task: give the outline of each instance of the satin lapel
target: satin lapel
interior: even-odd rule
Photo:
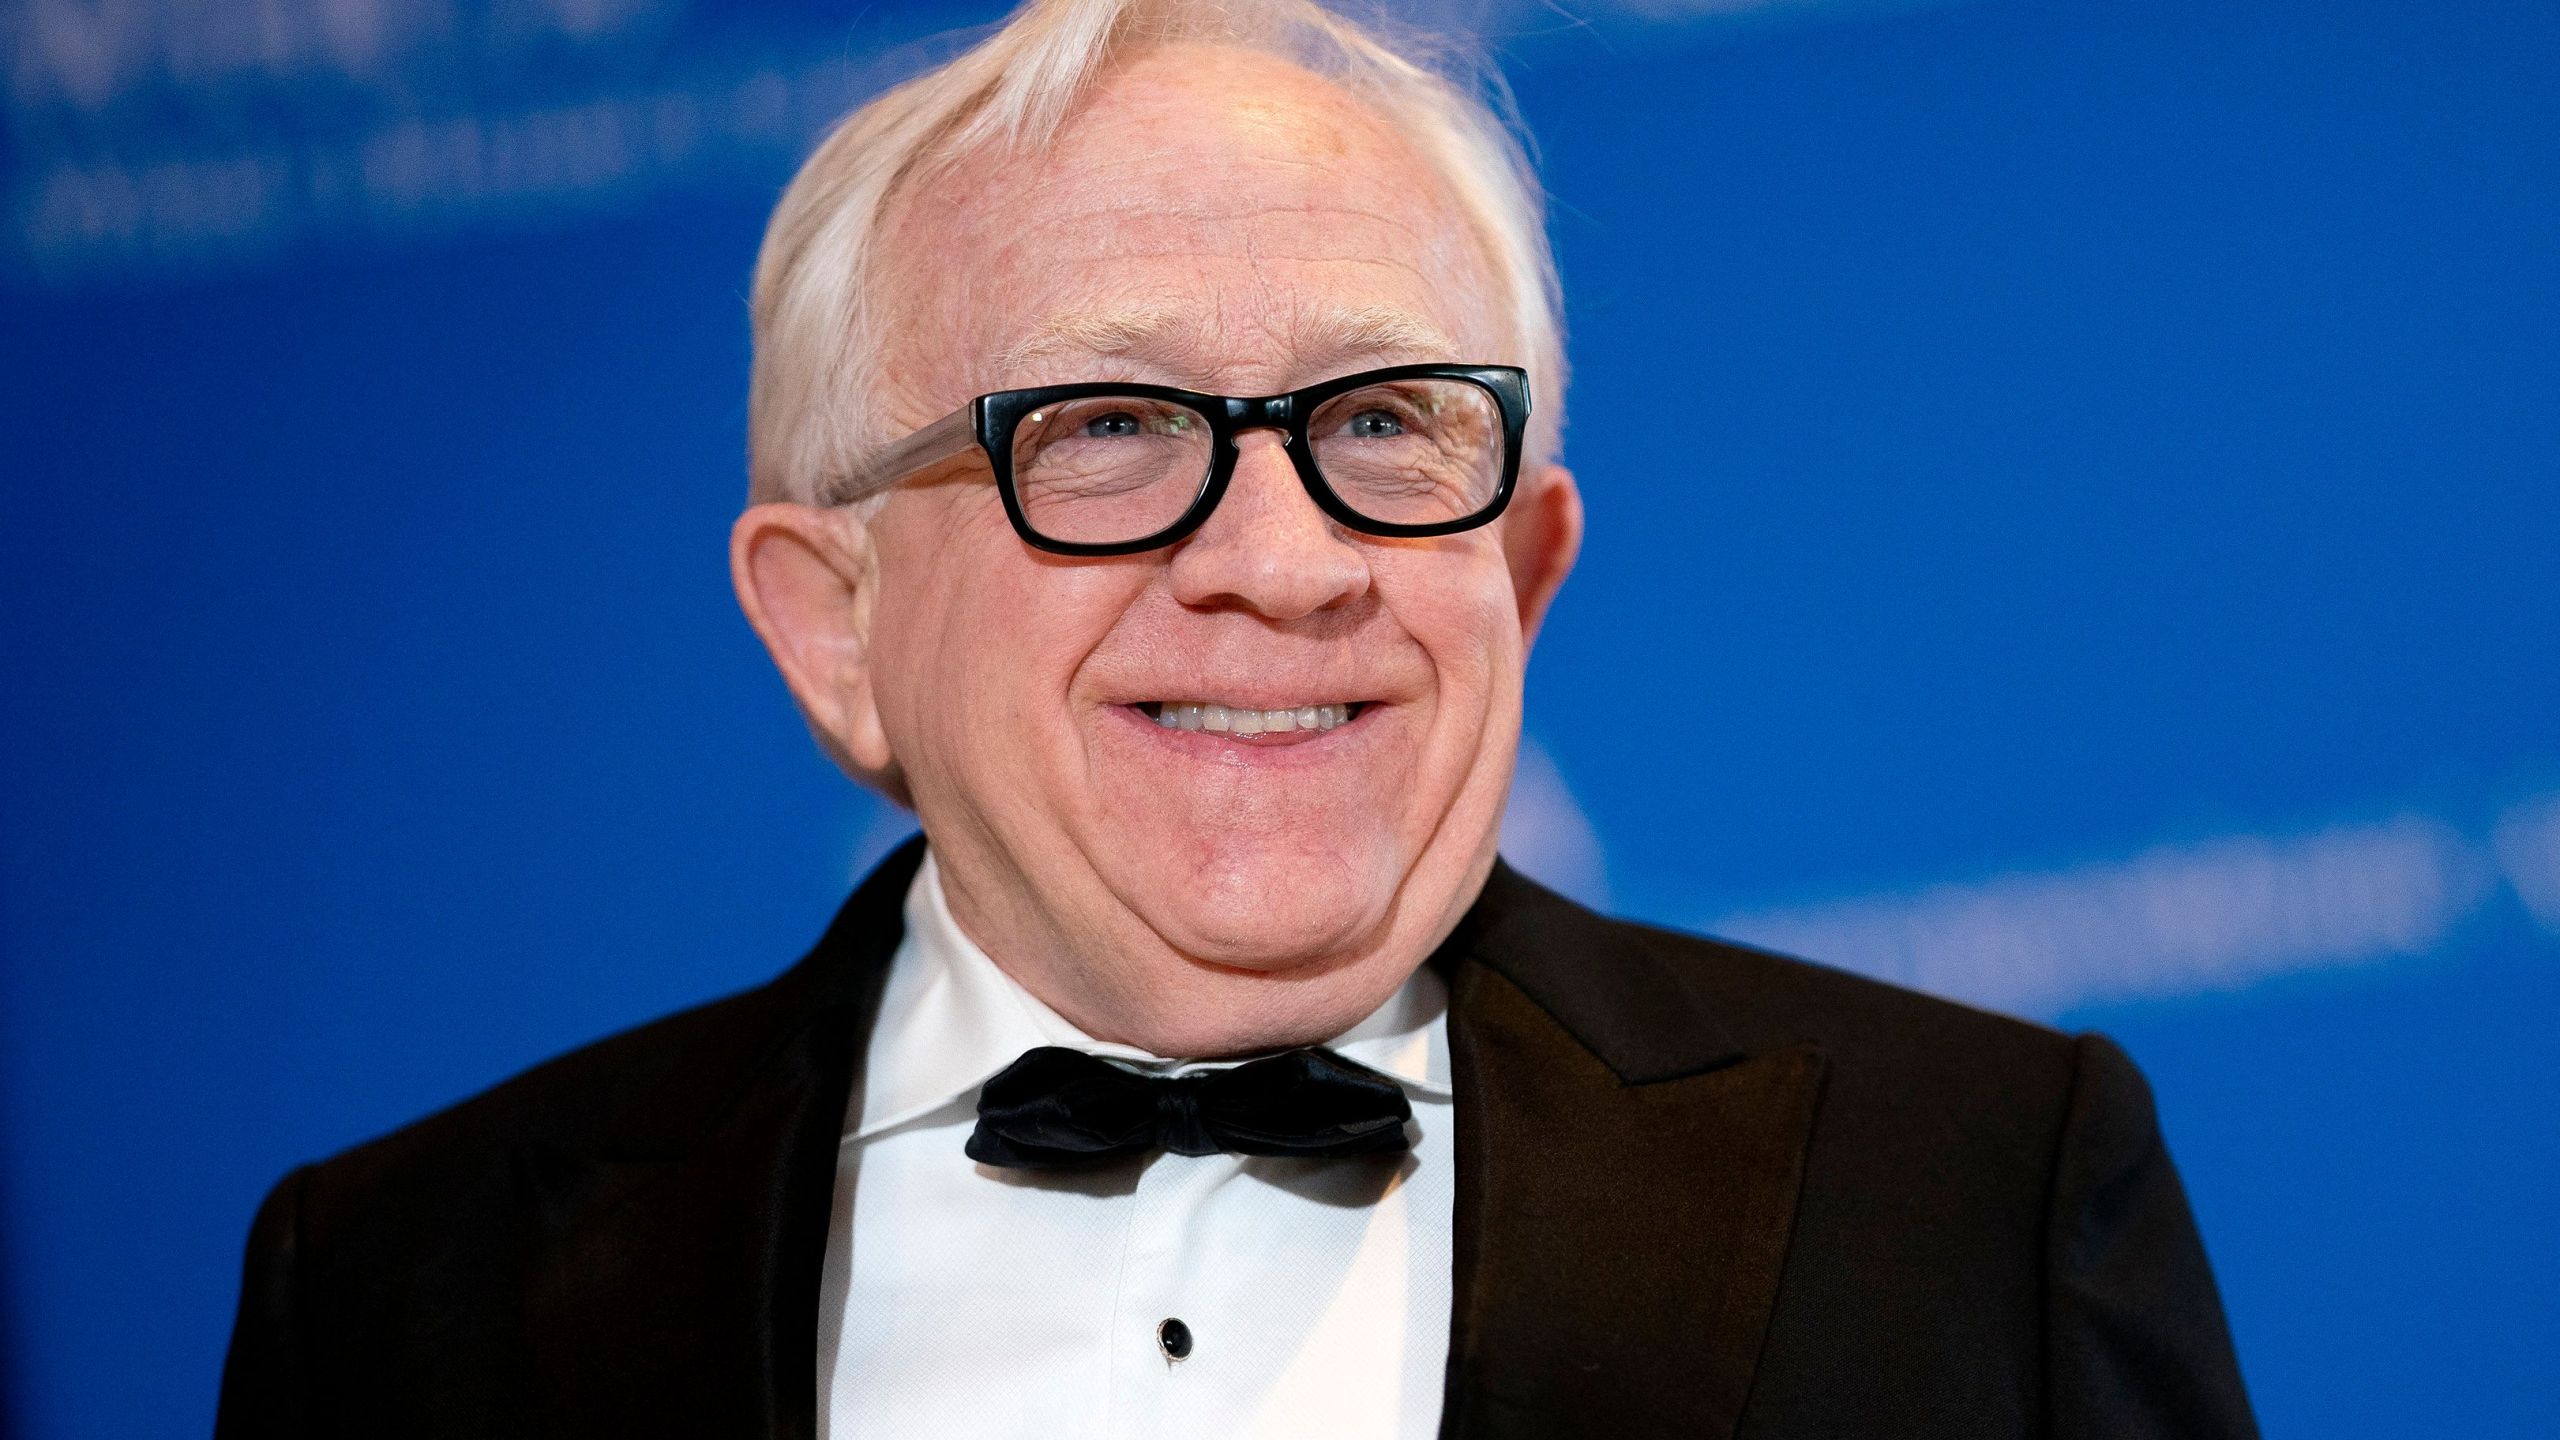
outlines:
[[[770,986],[672,1073],[636,1088],[600,1152],[529,1146],[516,1157],[532,1220],[526,1267],[526,1324],[545,1413],[542,1434],[624,1439],[639,1433],[801,1439],[815,1434],[817,1313],[839,1138],[888,960],[901,931],[898,905],[922,848],[912,845],[883,863],[849,902],[807,962]]]
[[[1442,1434],[1450,1440],[1561,1435],[1729,1437],[1739,1422],[1775,1302],[1824,1065],[1810,1046],[1743,1055],[1708,1015],[1684,1012],[1686,992],[1631,935],[1501,872],[1444,962],[1452,980],[1451,1043],[1456,1098],[1457,1164],[1451,1353]]]

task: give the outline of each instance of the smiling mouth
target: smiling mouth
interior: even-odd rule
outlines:
[[[1329,731],[1347,723],[1374,702],[1342,702],[1267,709],[1246,708],[1205,701],[1147,701],[1132,706],[1160,728],[1245,736],[1275,735]]]

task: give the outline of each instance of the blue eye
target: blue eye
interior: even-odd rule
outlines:
[[[1368,409],[1351,416],[1346,425],[1346,433],[1355,438],[1390,438],[1405,433],[1405,427],[1398,417],[1383,409]]]
[[[1124,411],[1114,411],[1088,420],[1083,428],[1085,436],[1100,438],[1112,438],[1136,436],[1142,432],[1141,422],[1134,416]]]

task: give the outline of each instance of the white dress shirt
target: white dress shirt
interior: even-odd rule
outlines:
[[[1453,1148],[1443,982],[1425,967],[1378,1012],[1330,1043],[1335,1050],[1402,1082],[1419,1131],[1410,1156],[1320,1160],[1153,1153],[1086,1171],[1019,1171],[980,1166],[964,1155],[979,1085],[1031,1047],[1060,1044],[1157,1070],[1195,1068],[1088,1037],[1000,970],[953,921],[929,853],[905,900],[906,933],[892,961],[860,1088],[840,1149],[824,1281],[818,1355],[821,1437],[1037,1437],[1041,1440],[1248,1436],[1431,1437],[1438,1428],[1449,1326]],[[1189,1327],[1191,1353],[1174,1361],[1158,1340],[1168,1318]]]

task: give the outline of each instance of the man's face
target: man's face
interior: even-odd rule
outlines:
[[[1456,920],[1488,869],[1518,733],[1527,632],[1571,556],[1572,516],[1556,536],[1560,470],[1524,474],[1520,501],[1502,524],[1433,540],[1375,539],[1332,524],[1303,491],[1275,431],[1244,435],[1229,492],[1200,530],[1165,551],[1102,560],[1046,556],[1018,540],[982,467],[897,491],[867,527],[875,563],[867,639],[868,701],[934,844],[957,917],[1001,964],[1088,1031],[1177,1054],[1237,1051],[1323,1038],[1381,1003]],[[1434,176],[1392,132],[1330,85],[1275,60],[1225,49],[1157,50],[1116,72],[1043,155],[969,165],[922,187],[893,215],[885,249],[888,418],[901,434],[990,389],[1123,379],[1236,395],[1269,394],[1374,366],[1421,361],[1521,362],[1483,252]],[[1160,727],[1155,706],[1203,702],[1252,711],[1352,706],[1348,724],[1250,737]]]

